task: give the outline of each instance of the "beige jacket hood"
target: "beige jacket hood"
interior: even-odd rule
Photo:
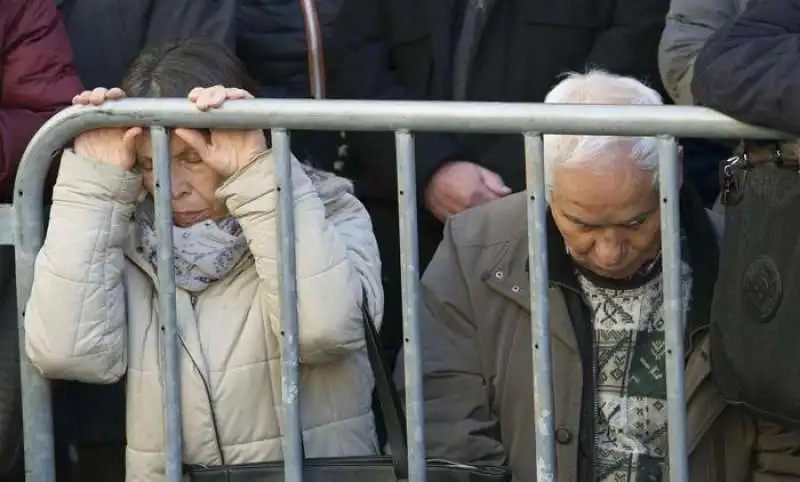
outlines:
[[[36,261],[33,287],[25,318],[27,352],[35,366],[47,377],[110,384],[127,374],[127,482],[164,480],[163,411],[164,370],[159,350],[158,305],[154,271],[135,249],[131,217],[141,190],[139,175],[67,151],[62,158],[47,237]],[[226,181],[216,192],[242,227],[254,259],[235,268],[228,276],[194,297],[179,288],[176,297],[180,349],[184,463],[207,465],[232,464],[282,460],[280,309],[278,299],[277,229],[275,159],[268,153]],[[312,171],[293,159],[292,176],[295,215],[300,353],[300,400],[306,455],[313,458],[377,453],[370,399],[373,381],[365,349],[361,319],[362,287],[366,289],[370,311],[379,324],[383,302],[379,255],[367,212],[351,193],[350,184],[342,178]],[[212,405],[218,421],[222,452],[217,447],[211,413]]]

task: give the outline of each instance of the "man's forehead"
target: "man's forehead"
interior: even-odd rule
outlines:
[[[658,194],[653,171],[643,170],[637,166],[613,167],[587,166],[563,167],[556,168],[552,188],[554,197],[569,200],[574,203],[586,206],[601,205],[626,205],[639,202],[644,200],[651,201],[653,196]]]
[[[658,207],[658,195],[657,186],[653,181],[653,173],[636,168],[625,172],[616,172],[612,171],[596,172],[578,168],[560,168],[554,179],[551,202],[566,215],[588,222],[625,222],[652,211]]]

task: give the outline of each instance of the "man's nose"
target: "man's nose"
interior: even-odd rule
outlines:
[[[604,266],[615,266],[621,262],[623,255],[623,245],[614,239],[602,239],[595,244],[595,255],[596,253],[598,263]]]

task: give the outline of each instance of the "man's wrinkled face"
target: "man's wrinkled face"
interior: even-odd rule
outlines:
[[[660,251],[660,218],[658,193],[652,171],[643,170],[631,162],[617,162],[601,156],[630,155],[630,150],[622,148],[612,148],[602,153],[596,160],[578,166],[558,167],[554,173],[550,205],[553,216],[574,261],[603,277],[621,279],[631,277],[645,263],[652,260]]]

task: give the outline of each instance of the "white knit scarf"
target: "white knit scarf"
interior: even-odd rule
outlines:
[[[249,248],[241,227],[234,217],[228,217],[215,222],[210,220],[199,223],[187,228],[173,227],[174,253],[173,257],[176,283],[178,287],[190,292],[201,292],[214,282],[224,278],[246,257],[250,256]],[[138,205],[135,215],[137,249],[151,265],[156,272],[159,244],[154,223],[153,206],[152,200],[147,199]]]

